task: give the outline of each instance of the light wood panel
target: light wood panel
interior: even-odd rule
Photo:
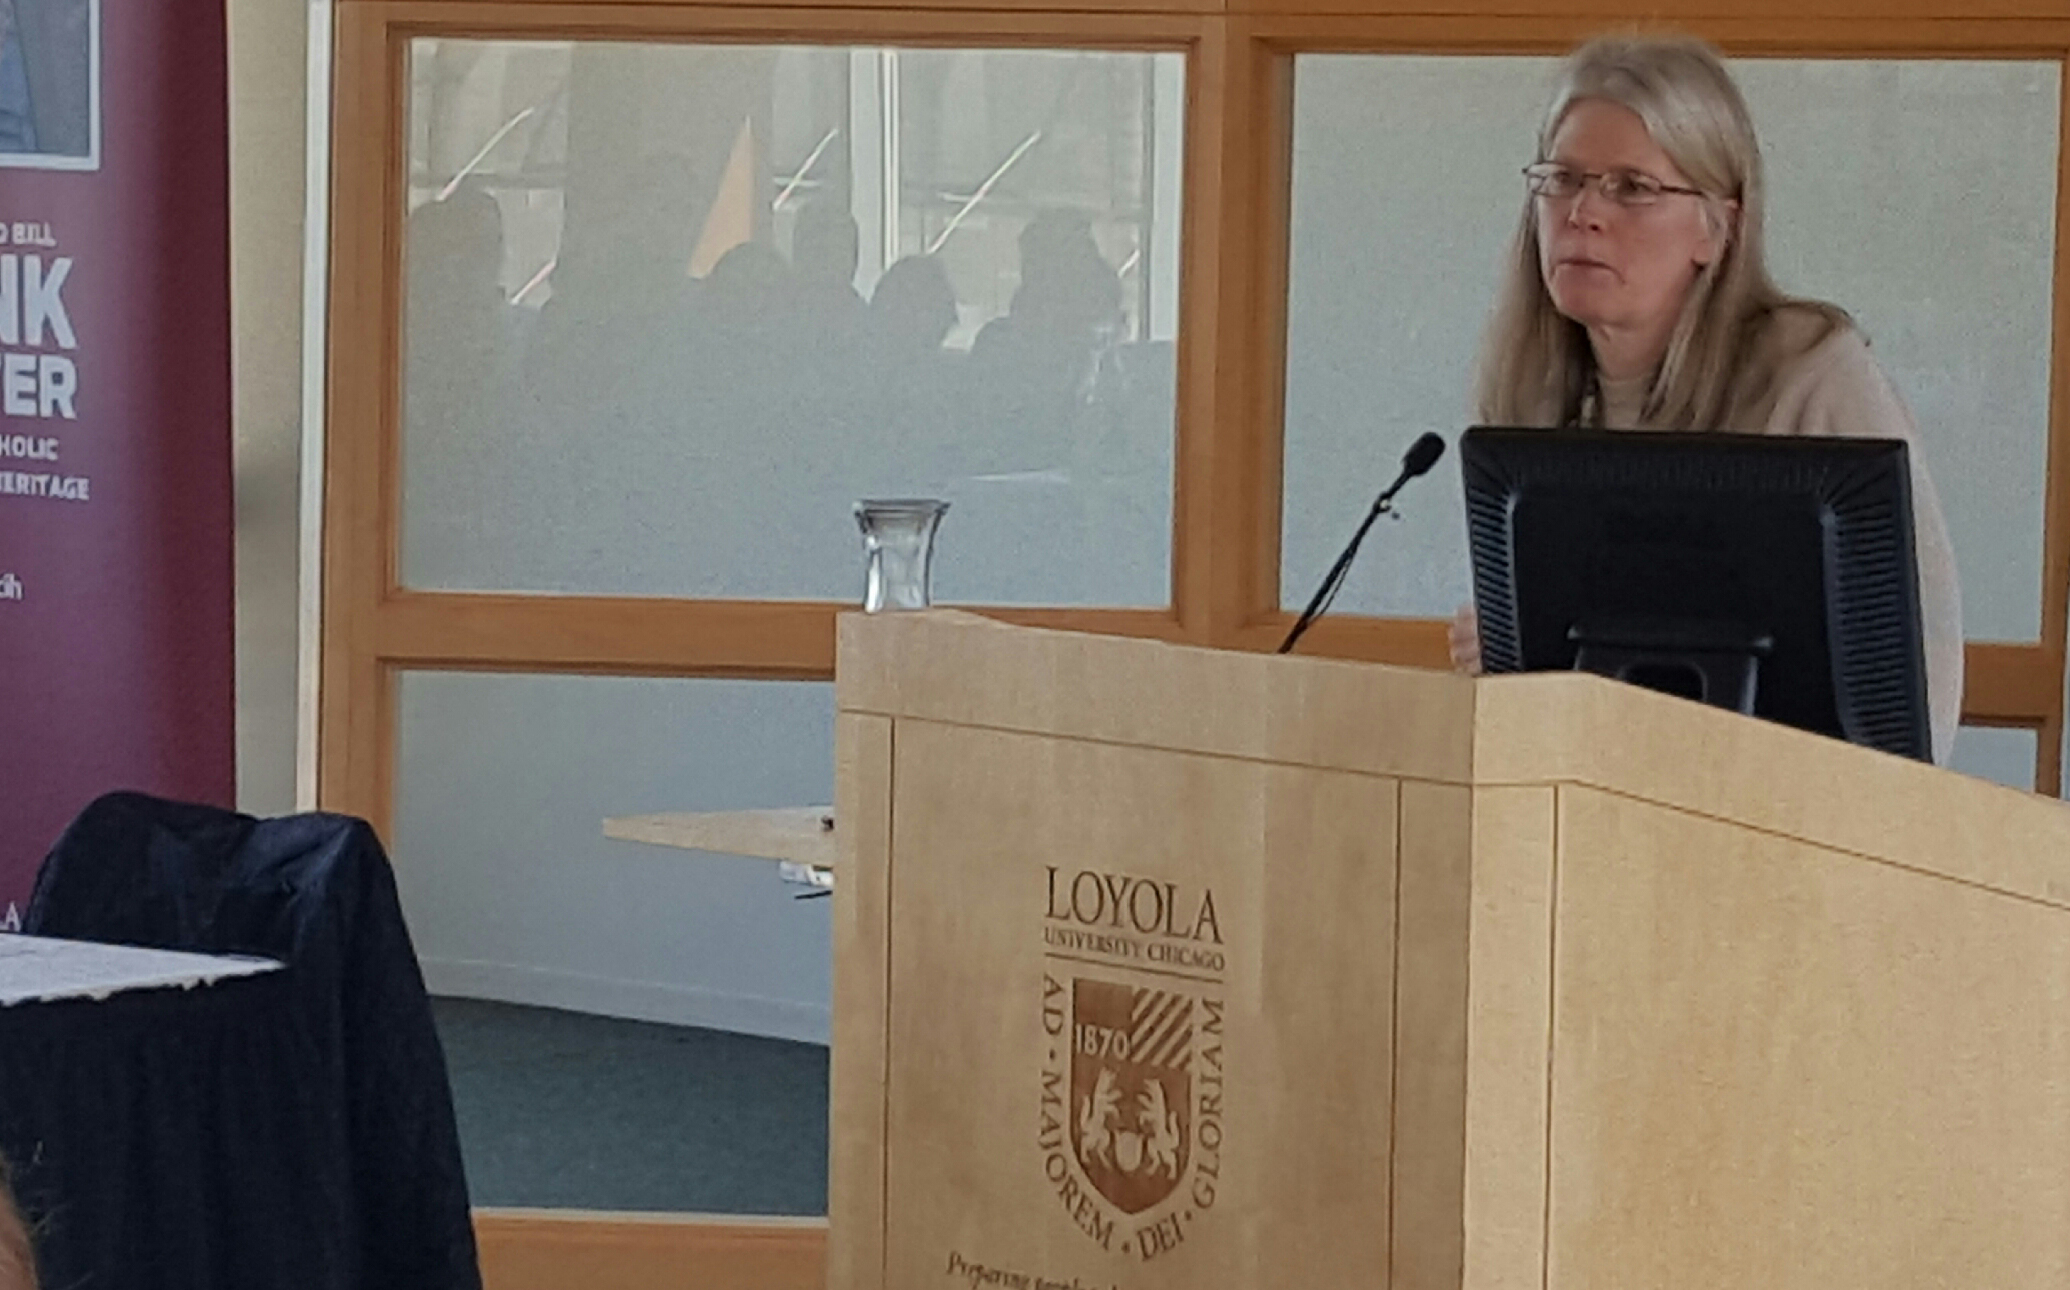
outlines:
[[[1471,773],[1474,681],[1445,672],[1375,667],[1302,657],[1283,659],[1206,648],[1048,631],[1018,630],[952,611],[844,618],[837,693],[841,710],[1012,732],[1044,731],[1094,742],[1129,742],[1220,757],[1348,769],[1383,777],[1464,783]],[[1146,687],[1176,684],[1195,697],[1191,704],[1145,706]],[[1294,721],[1264,700],[1290,694],[1301,715]],[[991,660],[985,669],[972,668],[973,656]]]
[[[399,199],[401,91],[390,34],[378,13],[356,6],[336,14],[328,367],[324,447],[324,520],[318,755],[318,803],[366,816],[384,833],[389,825],[396,700],[388,670],[373,634],[373,617],[392,583],[397,460],[391,449],[399,394],[400,253],[394,226]]]
[[[1870,859],[1593,789],[1560,789],[1548,1285],[1593,1290],[1985,1286],[2054,1286],[2070,1283],[2070,1114],[2057,1073],[2070,1063],[2070,921],[2062,910]],[[1997,844],[1973,833],[1957,864]],[[1895,841],[1906,826],[1890,821],[1881,836]]]
[[[594,1214],[572,1211],[484,1209],[474,1213],[485,1290],[825,1290],[827,1231],[825,1220],[725,1216]]]
[[[1256,990],[1232,989],[1238,1019],[1258,1009],[1255,1032],[1230,1027],[1231,1078],[1252,1074],[1284,1095],[1261,1100],[1255,1121],[1234,1135],[1222,1178],[1228,1213],[1253,1217],[1270,1234],[1260,1241],[1253,1284],[1360,1287],[1370,1284],[1375,1268],[1393,1269],[1430,1251],[1425,1234],[1394,1222],[1403,1189],[1422,1188],[1422,1176],[1380,1166],[1382,1159],[1399,1159],[1401,982],[1404,820],[1401,783],[1348,772],[1276,766],[1256,771],[1265,816],[1252,861],[1258,871],[1260,926],[1234,970],[1257,963]],[[1302,955],[1272,955],[1265,947],[1298,943],[1309,947]],[[1262,1203],[1252,1203],[1241,1171],[1254,1172]],[[1217,884],[1240,901],[1247,893],[1236,883]],[[1245,1101],[1232,1089],[1231,1111],[1241,1110]],[[1301,1151],[1273,1150],[1284,1143],[1305,1143]],[[1313,1060],[1323,1050],[1336,1055],[1330,1064]],[[1273,863],[1274,857],[1301,857],[1300,863]]]
[[[1548,786],[1476,790],[1473,799],[1468,991],[1465,1022],[1468,1053],[1485,1067],[1465,1083],[1463,1286],[1478,1290],[1547,1290],[1543,1228],[1548,1203],[1552,970],[1556,889],[1553,846],[1557,828],[1556,793]]]
[[[692,813],[665,813],[607,818],[602,826],[605,837],[679,849],[710,852],[832,868],[836,852],[833,809],[829,806]]]
[[[1283,331],[1287,217],[1291,177],[1292,62],[1253,39],[1247,19],[1222,22],[1192,65],[1187,128],[1192,145],[1186,190],[1187,264],[1194,272],[1182,295],[1180,419],[1174,578],[1176,612],[1196,643],[1225,644],[1263,608],[1276,604],[1280,487],[1279,418],[1281,363],[1257,361]]]
[[[1257,732],[1327,723],[1335,705],[1313,683],[1345,666],[1126,642],[1044,639],[1058,666],[1030,666],[1026,632],[939,615],[857,620],[845,633],[840,711],[892,722],[891,847],[881,860],[894,886],[884,961],[845,966],[872,980],[887,966],[882,1270],[841,1290],[917,1285],[985,1270],[1132,1290],[1373,1286],[1497,1290],[1878,1289],[1966,1284],[2057,1285],[2070,1273],[2070,1091],[2055,1074],[2070,1060],[2070,808],[1911,762],[1581,675],[1458,680],[1371,668],[1367,693],[1465,686],[1472,695],[1472,772],[1458,785],[1372,774],[1372,754],[1320,732],[1256,744]],[[1127,1148],[1122,1181],[1103,1175],[1101,1124],[1131,1132],[1146,1065],[1218,1080],[1194,1093],[1216,1129],[1160,1195]],[[1174,1065],[1167,995],[1217,999],[1215,1046]],[[1167,952],[1208,947],[1185,933],[1212,897],[1215,959],[1189,979]],[[1126,684],[1136,699],[1117,722],[1089,726],[1078,695]],[[1015,692],[984,714],[963,706],[1001,675]],[[1414,745],[1445,732],[1378,722],[1386,738]],[[1190,725],[1201,691],[1217,693],[1216,726]],[[1121,1103],[1102,1099],[1100,1070],[1132,1084]],[[1396,762],[1443,764],[1442,743]],[[835,1223],[833,1241],[880,1239]],[[1216,1200],[1186,1207],[1204,1177]],[[969,719],[1006,712],[1017,729]]]
[[[1459,859],[1474,853],[1473,794],[1464,786],[1407,782],[1400,784],[1400,834],[1395,938],[1395,1093],[1392,1120],[1392,1208],[1389,1214],[1389,1290],[1461,1290],[1464,1265],[1466,1078],[1473,871]]]
[[[1392,782],[1340,771],[1287,767],[898,718],[886,1082],[890,1103],[884,1239],[888,1248],[882,1286],[917,1286],[944,1279],[959,1261],[1067,1284],[1110,1285],[1124,1263],[1131,1287],[1273,1284],[1351,1290],[1387,1264],[1396,796]],[[1076,1060],[1090,1026],[1134,1035],[1133,1050],[1174,1074],[1183,1092],[1163,1102],[1183,1127],[1172,1129],[1167,1172],[1117,1211],[1072,1179],[1065,1166],[1098,1149],[1066,1126],[1082,1127],[1094,1086]],[[1064,904],[1085,915],[1095,882],[1131,911],[1121,934],[1074,935],[1055,912]],[[1119,1093],[1117,1116],[1136,1126],[1137,1093]],[[1119,874],[1158,885],[1113,896]],[[1113,1148],[1122,1169],[1134,1169],[1125,1132]],[[1303,856],[1303,864],[1267,865],[1267,856]],[[1303,944],[1313,955],[1275,953],[1273,947]],[[837,1248],[850,1235],[842,1220],[834,1228]]]
[[[1484,785],[1560,782],[1621,791],[1682,810],[1933,873],[2025,899],[2070,907],[2062,839],[2070,821],[2070,804],[1947,773],[1921,762],[1866,750],[1808,732],[1740,718],[1718,709],[1577,674],[1499,677],[1478,683],[1474,780]]]
[[[828,1285],[838,1287],[882,1286],[884,1274],[884,1181],[887,1165],[885,1132],[890,1112],[882,1075],[888,1061],[886,1020],[890,995],[890,905],[894,873],[891,861],[896,734],[889,718],[843,713],[836,720],[838,855],[833,921],[835,973],[830,1063],[829,1216],[845,1236],[830,1253]]]

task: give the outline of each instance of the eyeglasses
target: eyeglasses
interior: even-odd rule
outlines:
[[[1525,168],[1522,173],[1533,196],[1551,200],[1573,198],[1592,182],[1605,199],[1620,207],[1637,208],[1655,205],[1665,194],[1704,196],[1702,190],[1669,184],[1644,173],[1627,169],[1615,169],[1605,172],[1588,172],[1551,162],[1541,162]]]

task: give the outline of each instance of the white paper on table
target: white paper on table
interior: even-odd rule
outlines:
[[[81,998],[100,1000],[128,990],[177,987],[186,988],[278,970],[281,963],[260,958],[224,957],[0,933],[0,1008],[22,1003]]]

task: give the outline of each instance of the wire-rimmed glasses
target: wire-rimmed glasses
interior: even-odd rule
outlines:
[[[1540,162],[1524,168],[1523,173],[1530,192],[1537,197],[1555,201],[1573,198],[1592,183],[1604,199],[1619,207],[1636,208],[1652,206],[1668,195],[1706,196],[1702,190],[1668,183],[1639,171],[1621,168],[1600,172],[1585,171],[1555,162]]]

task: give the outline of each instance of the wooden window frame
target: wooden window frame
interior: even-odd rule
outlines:
[[[1293,69],[1300,52],[1555,54],[1606,27],[1673,25],[1739,56],[2041,58],[2062,68],[2040,640],[1969,643],[1966,723],[2037,731],[2036,787],[2061,791],[2066,630],[2070,625],[2070,171],[2070,21],[2057,0],[1750,0],[1727,7],[1724,0],[1247,0],[1103,0],[1068,9],[1051,0],[928,0],[895,8],[870,0],[697,4],[608,0],[337,0],[335,14],[318,753],[318,803],[368,818],[385,833],[393,820],[399,673],[414,669],[819,680],[832,678],[834,622],[847,603],[448,593],[410,590],[399,583],[402,245],[409,40],[421,37],[1179,50],[1187,60],[1170,605],[1131,609],[977,608],[1010,621],[1253,650],[1271,649],[1287,626],[1279,588]],[[1325,618],[1308,637],[1307,652],[1422,666],[1445,664],[1444,624],[1427,619]]]

